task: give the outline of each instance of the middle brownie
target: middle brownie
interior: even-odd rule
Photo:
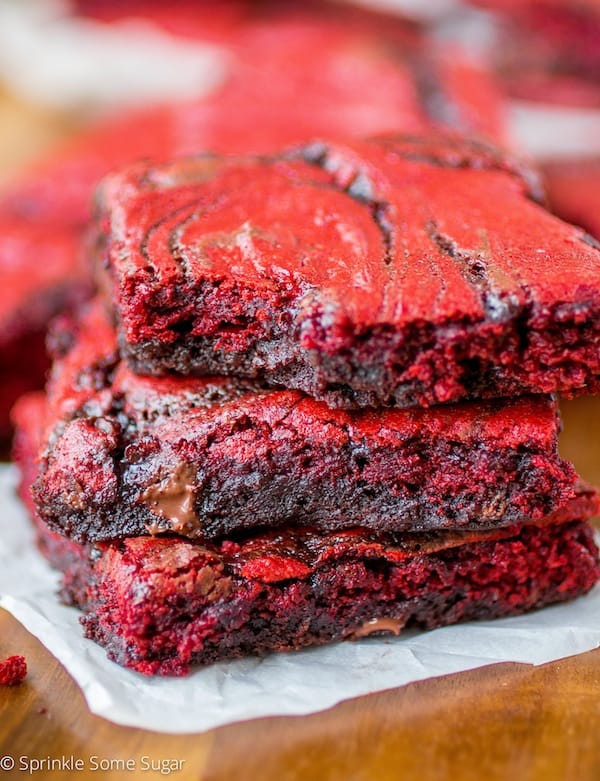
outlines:
[[[90,307],[78,324],[69,323],[55,329],[52,340],[55,362],[48,390],[48,414],[34,494],[38,512],[52,529],[81,542],[174,531],[186,537],[211,539],[238,531],[295,524],[331,531],[358,526],[380,531],[417,531],[448,528],[489,528],[540,519],[575,497],[576,474],[572,466],[560,458],[557,448],[559,425],[556,401],[544,396],[408,410],[387,409],[350,412],[335,410],[296,391],[267,389],[252,381],[229,378],[136,377],[119,358],[115,333],[98,302]]]

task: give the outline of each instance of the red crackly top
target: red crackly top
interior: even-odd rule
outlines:
[[[153,296],[160,306],[170,306],[184,292],[214,283],[275,304],[280,299],[295,300],[299,310],[296,320],[302,334],[302,323],[320,313],[320,332],[307,329],[301,346],[335,352],[359,333],[384,324],[399,330],[411,324],[463,321],[502,321],[508,313],[532,305],[541,322],[556,305],[565,305],[565,316],[582,316],[600,296],[600,251],[586,242],[580,230],[558,220],[533,200],[530,182],[520,174],[517,165],[489,147],[456,138],[437,135],[419,140],[403,135],[387,135],[364,141],[311,146],[294,157],[248,158],[203,157],[157,166],[139,165],[107,179],[103,194],[118,307],[128,342],[134,343],[152,339],[172,341],[177,337],[159,321],[139,316],[139,301]],[[192,335],[205,335],[215,328],[210,312],[197,307]]]

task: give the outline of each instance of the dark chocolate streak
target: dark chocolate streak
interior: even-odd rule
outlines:
[[[177,264],[179,269],[182,273],[185,281],[190,282],[192,279],[185,250],[181,245],[180,240],[182,232],[189,223],[198,219],[201,215],[205,213],[206,209],[201,210],[193,209],[193,211],[186,216],[174,227],[169,231],[168,248],[169,252],[172,258]],[[175,213],[170,214],[171,218]]]
[[[364,173],[359,172],[345,192],[356,201],[368,207],[381,234],[385,250],[383,261],[387,267],[390,274],[392,272],[394,256],[394,230],[392,222],[388,217],[391,208],[389,203],[362,194],[363,190],[372,192],[371,182]]]
[[[192,215],[200,213],[197,208],[199,199],[195,198],[166,215],[162,217],[150,226],[144,235],[140,245],[140,253],[148,263],[148,267],[154,272],[156,267],[152,258],[148,250],[148,244],[153,234],[158,230],[169,220],[179,213],[183,213],[188,209],[193,208]],[[177,264],[184,278],[189,278],[189,273],[185,259],[179,252],[173,250],[170,239],[168,247],[173,259]],[[191,215],[188,215],[183,221],[189,219]]]
[[[510,300],[503,291],[498,289],[490,277],[484,256],[459,247],[453,239],[439,231],[435,222],[431,221],[426,224],[426,231],[439,250],[454,261],[468,285],[475,290],[481,301],[487,319],[492,322],[501,322],[511,317],[514,309]]]
[[[406,60],[411,72],[421,107],[426,116],[435,124],[445,125],[457,131],[464,132],[469,131],[469,124],[461,113],[460,107],[452,100],[445,90],[439,76],[439,71],[430,58],[420,53],[412,53]]]
[[[347,187],[336,187],[339,191],[345,193],[355,201],[366,206],[369,210],[381,234],[385,250],[383,261],[389,277],[395,276],[394,255],[395,244],[393,223],[388,217],[392,205],[375,197],[375,189],[373,183],[364,171],[357,170],[355,176]],[[336,170],[329,155],[329,149],[326,144],[317,142],[301,150],[302,159],[307,162],[331,173],[335,174]]]

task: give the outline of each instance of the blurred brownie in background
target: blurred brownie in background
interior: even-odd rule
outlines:
[[[316,136],[360,135],[393,129],[414,133],[441,126],[479,135],[501,136],[503,132],[501,100],[489,76],[456,52],[431,50],[417,27],[402,20],[350,9],[303,9],[299,4],[225,4],[214,18],[214,4],[181,3],[166,12],[164,4],[127,4],[130,12],[147,8],[160,18],[181,22],[181,31],[202,35],[202,31],[229,51],[230,70],[225,83],[210,96],[183,104],[163,105],[105,119],[77,134],[51,154],[35,163],[0,194],[0,285],[5,292],[0,347],[0,365],[8,367],[0,401],[0,432],[9,432],[8,410],[21,391],[42,386],[47,363],[44,357],[43,334],[48,319],[81,297],[87,275],[80,264],[80,241],[92,212],[93,193],[99,180],[112,169],[142,157],[165,158],[211,150],[223,152],[260,152]],[[124,4],[86,3],[87,11],[101,15],[122,14]],[[203,27],[208,14],[215,24]]]

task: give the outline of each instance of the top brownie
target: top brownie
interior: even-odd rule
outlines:
[[[240,375],[302,390],[334,406],[427,405],[458,400],[557,391],[570,394],[600,388],[600,250],[596,240],[553,216],[540,205],[536,178],[492,146],[451,136],[390,135],[342,144],[315,143],[281,156],[244,158],[204,156],[158,165],[141,164],[106,179],[100,194],[98,254],[109,275],[102,283],[115,311],[123,354],[137,373],[163,373]]]

